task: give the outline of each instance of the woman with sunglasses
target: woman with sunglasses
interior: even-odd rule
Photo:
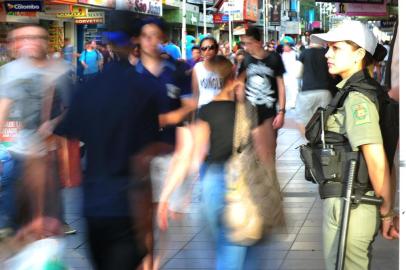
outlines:
[[[212,101],[213,99],[220,91],[223,83],[220,77],[209,69],[209,62],[213,57],[217,55],[219,46],[215,38],[211,36],[207,36],[201,40],[200,45],[201,54],[203,61],[196,64],[193,69],[192,76],[192,88],[193,92],[198,98],[198,108]]]

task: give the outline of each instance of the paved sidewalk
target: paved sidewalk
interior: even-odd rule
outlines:
[[[321,201],[318,197],[317,186],[304,180],[303,166],[296,147],[303,142],[292,121],[292,114],[288,114],[290,118],[284,128],[279,132],[277,152],[277,166],[278,176],[284,195],[284,204],[287,221],[287,231],[274,231],[271,237],[258,247],[258,260],[260,260],[261,269],[298,270],[324,270],[321,248],[321,226],[322,214]],[[213,269],[215,258],[214,244],[211,240],[207,227],[200,212],[199,199],[199,189],[196,188],[193,201],[182,220],[172,223],[168,233],[164,236],[165,244],[161,245],[158,252],[163,254],[162,269]],[[87,246],[85,240],[84,222],[80,215],[79,207],[81,199],[80,189],[67,189],[65,194],[67,222],[79,232],[75,235],[66,237],[68,250],[65,259],[71,269],[92,269],[87,258]],[[399,254],[399,241],[387,241],[378,236],[374,245],[372,265],[372,270],[393,270],[398,269]]]

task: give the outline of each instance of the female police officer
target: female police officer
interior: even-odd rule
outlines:
[[[355,270],[360,269],[369,269],[371,245],[382,221],[381,231],[384,238],[391,239],[389,233],[392,223],[393,213],[391,203],[390,173],[387,159],[385,153],[379,123],[379,116],[377,108],[377,101],[357,91],[350,91],[342,106],[327,119],[326,130],[344,135],[348,140],[353,151],[361,151],[365,159],[369,178],[372,186],[371,191],[366,195],[373,195],[383,198],[383,203],[379,208],[373,205],[362,204],[351,210],[348,230],[347,245],[345,256],[345,269]],[[368,90],[378,91],[379,86],[373,81],[365,70],[368,65],[373,61],[373,56],[378,42],[366,25],[356,21],[347,21],[325,34],[316,34],[311,36],[312,41],[316,43],[327,43],[329,49],[326,55],[328,62],[329,73],[342,76],[342,81],[336,86],[342,91],[350,87],[354,90]],[[343,197],[334,197],[323,200],[323,249],[327,270],[334,269],[338,245]]]

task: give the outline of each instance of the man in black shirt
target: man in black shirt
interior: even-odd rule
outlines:
[[[297,97],[296,108],[296,118],[301,133],[304,134],[305,126],[319,106],[320,107],[324,107],[329,104],[332,97],[334,87],[333,79],[328,71],[327,60],[325,56],[327,49],[318,44],[310,43],[310,47],[304,50],[299,57],[299,63],[301,63],[302,77],[302,87]]]
[[[256,149],[260,159],[273,167],[275,163],[276,135],[276,131],[283,126],[284,122],[285,106],[286,97],[285,96],[285,87],[282,75],[285,70],[281,57],[278,53],[265,51],[262,45],[261,37],[259,29],[252,27],[247,30],[243,40],[247,54],[241,66],[239,78],[245,82],[246,98],[257,108],[258,114],[258,127],[254,129],[253,133]]]

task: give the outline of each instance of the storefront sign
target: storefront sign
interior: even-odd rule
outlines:
[[[119,10],[129,10],[137,13],[150,14],[148,15],[162,16],[162,0],[116,0],[116,9]]]
[[[206,24],[211,25],[213,24],[213,15],[211,14],[206,14]],[[204,23],[204,16],[202,12],[200,12],[199,15],[199,21],[200,25],[203,25]]]
[[[380,27],[383,28],[393,28],[396,22],[396,20],[383,20],[381,21],[380,22]]]
[[[272,2],[272,6],[270,10],[270,25],[273,26],[279,26],[281,23],[281,2],[278,0],[273,0]]]
[[[115,4],[115,1],[113,0],[78,0],[78,3],[90,5],[102,7],[114,8]],[[124,0],[116,0],[118,1],[122,1],[124,2]],[[130,0],[125,0],[125,1],[129,1]]]
[[[203,4],[204,0],[187,0],[187,3],[196,4]],[[212,5],[214,4],[214,0],[206,0],[206,4],[208,5]]]
[[[214,15],[213,13],[213,23],[216,24],[220,24],[225,23],[229,21],[229,16],[226,14],[219,13],[215,13]]]
[[[47,5],[52,4],[52,5],[57,4],[61,5],[63,4],[70,5],[77,4],[77,0],[46,0],[43,2]]]
[[[163,0],[163,2],[161,2],[165,5],[175,7],[181,7],[182,4],[180,0]]]
[[[283,21],[281,24],[281,32],[287,34],[299,34],[301,33],[300,26],[300,22],[294,21]]]
[[[75,24],[104,24],[105,22],[103,18],[90,18],[86,19],[75,19]]]
[[[200,20],[200,18],[199,7],[195,5],[190,4],[186,4],[186,24],[191,25],[198,25]],[[182,23],[182,10],[180,9],[174,9],[172,10],[166,10],[164,14],[164,18],[167,22],[172,23]]]
[[[220,9],[220,13],[221,12],[224,14],[230,14],[232,18],[233,21],[243,21],[244,19],[244,3],[246,2],[239,0],[229,0],[228,2],[224,2],[224,3]]]
[[[244,20],[255,22],[258,20],[258,1],[256,0],[245,0],[244,3]]]
[[[343,9],[341,15],[350,16],[373,16],[371,17],[378,16],[387,16],[387,5],[385,4],[379,4],[381,5],[373,4],[336,4],[336,10],[340,11],[340,5],[343,5]]]
[[[88,13],[88,9],[84,7],[75,6],[72,8],[72,12],[67,12],[57,13],[57,15],[56,16],[60,18],[69,18],[82,17],[86,17]]]
[[[44,8],[45,13],[51,14],[64,13],[68,13],[72,12],[72,8],[74,8],[70,5],[56,4],[51,4],[53,5],[45,5]]]
[[[7,12],[40,12],[42,9],[42,2],[38,1],[7,1],[3,4],[5,4],[5,8]]]
[[[334,0],[317,0],[317,2],[330,2],[351,3],[359,3],[376,4],[383,4],[384,2],[384,0],[338,0],[340,1]]]

